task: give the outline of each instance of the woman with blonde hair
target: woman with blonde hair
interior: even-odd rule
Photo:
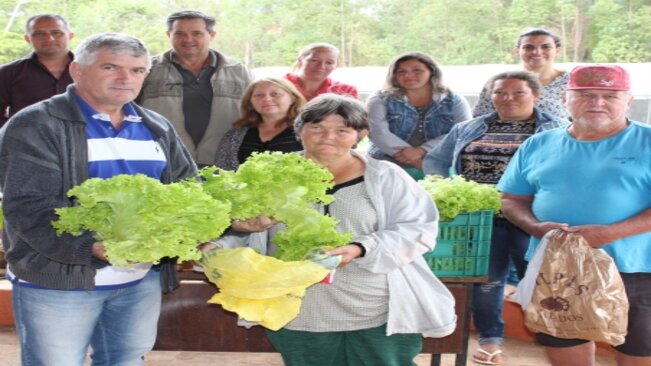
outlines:
[[[298,52],[298,56],[291,73],[286,74],[285,78],[290,81],[305,98],[308,101],[321,94],[328,93],[351,96],[358,99],[358,94],[357,89],[353,86],[330,79],[329,76],[338,66],[339,52],[338,48],[333,45],[326,43],[313,43],[306,46]]]
[[[369,154],[375,158],[395,162],[404,168],[415,178],[423,177],[422,166],[423,158],[450,130],[454,124],[470,119],[471,115],[469,105],[465,98],[453,92],[442,83],[442,73],[440,68],[430,56],[421,52],[409,52],[399,56],[390,63],[388,70],[385,88],[370,97],[367,103],[371,125]]]
[[[217,152],[216,165],[223,169],[234,170],[254,152],[271,151],[289,152],[302,151],[302,146],[295,136],[292,124],[300,109],[304,105],[305,100],[292,84],[281,78],[268,77],[256,80],[248,86],[243,95],[241,105],[241,117],[233,124],[233,128],[228,131],[220,142]]]

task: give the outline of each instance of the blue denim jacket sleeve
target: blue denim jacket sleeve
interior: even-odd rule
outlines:
[[[454,171],[459,171],[456,165],[459,156],[463,148],[469,143],[480,137],[487,129],[484,119],[492,115],[487,115],[460,123],[455,125],[442,142],[428,153],[424,159],[423,164],[423,171],[427,174],[434,174],[446,177],[450,175],[451,168],[454,167]]]
[[[435,174],[446,177],[450,175],[450,171],[458,173],[461,169],[460,162],[460,156],[464,148],[471,142],[481,137],[486,131],[488,127],[485,121],[490,120],[496,117],[496,111],[456,125],[452,129],[443,141],[426,155],[423,161],[423,170],[426,175]],[[569,122],[543,112],[534,107],[534,113],[536,117],[537,125],[535,133],[555,128],[568,126]]]
[[[449,169],[452,163],[453,153],[457,138],[458,130],[458,125],[452,128],[452,129],[439,144],[427,153],[423,160],[423,170],[426,175],[439,175],[445,177],[449,176]]]
[[[452,120],[454,124],[457,124],[464,121],[471,119],[471,111],[470,106],[465,97],[455,94],[450,94],[445,98],[450,98],[453,100],[453,104],[451,112],[452,116]],[[436,146],[444,139],[447,134],[443,134],[429,140],[421,146],[428,151],[430,151]]]
[[[393,156],[403,148],[412,146],[390,131],[387,117],[386,102],[380,93],[376,93],[369,98],[367,102],[367,109],[369,114],[370,130],[370,135],[369,137],[372,143],[384,153],[390,156]]]

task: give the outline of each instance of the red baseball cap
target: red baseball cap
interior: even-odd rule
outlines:
[[[628,72],[620,66],[610,65],[585,65],[576,67],[571,71],[567,87],[568,90],[595,89],[626,91],[630,91],[630,78]]]

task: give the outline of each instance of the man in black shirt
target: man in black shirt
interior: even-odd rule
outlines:
[[[30,105],[65,91],[67,86],[73,82],[67,67],[74,57],[67,44],[75,36],[67,21],[61,16],[54,14],[39,14],[29,18],[26,23],[25,41],[32,46],[33,52],[22,58],[7,64],[0,66],[0,127],[18,111]]]

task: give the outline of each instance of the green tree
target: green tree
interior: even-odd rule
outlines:
[[[483,0],[469,1],[445,0],[184,0],[0,0],[0,62],[6,62],[24,55],[31,49],[22,39],[24,24],[28,17],[37,13],[56,12],[69,20],[77,36],[71,47],[90,34],[106,31],[116,31],[132,34],[144,40],[154,55],[171,47],[165,33],[167,16],[174,11],[194,9],[216,16],[218,33],[214,47],[252,67],[269,66],[289,66],[294,62],[298,50],[311,42],[328,42],[340,47],[342,66],[385,65],[399,53],[412,50],[427,52],[443,64],[452,65],[488,63],[511,63],[517,61],[513,52],[514,38],[525,28],[544,27],[555,31],[563,38],[564,46],[559,61],[588,62],[648,62],[651,58],[651,0]]]
[[[168,47],[168,42],[165,36],[165,15],[159,11],[160,2],[155,0],[141,0],[137,1],[127,0],[113,0],[105,2],[91,1],[82,1],[71,10],[75,12],[70,20],[78,36],[102,32],[115,32],[128,33],[138,37],[144,41],[152,53],[157,53]],[[83,19],[83,21],[74,21],[74,19]],[[78,42],[85,37],[81,36],[77,41]]]
[[[463,2],[451,0],[435,0],[426,5],[409,24],[406,33],[416,37],[419,45],[416,49],[426,50],[442,63],[454,65],[465,64],[492,63],[501,63],[509,60],[508,54],[503,49],[507,47],[503,36],[495,26],[504,15],[504,9],[500,0],[487,0],[479,2]]]
[[[645,62],[651,59],[651,10],[651,5],[644,1],[626,1],[598,0],[590,10],[589,14],[592,19],[591,28],[591,59],[596,62]],[[613,14],[619,14],[614,18]]]
[[[574,59],[572,56],[574,48],[574,29],[576,13],[576,4],[575,0],[514,0],[507,11],[508,20],[499,28],[511,37],[511,47],[515,46],[516,36],[528,28],[544,28],[552,31],[559,35],[562,41],[562,46],[561,53],[558,59],[559,62],[567,62]],[[515,53],[512,53],[514,63],[518,61]]]

